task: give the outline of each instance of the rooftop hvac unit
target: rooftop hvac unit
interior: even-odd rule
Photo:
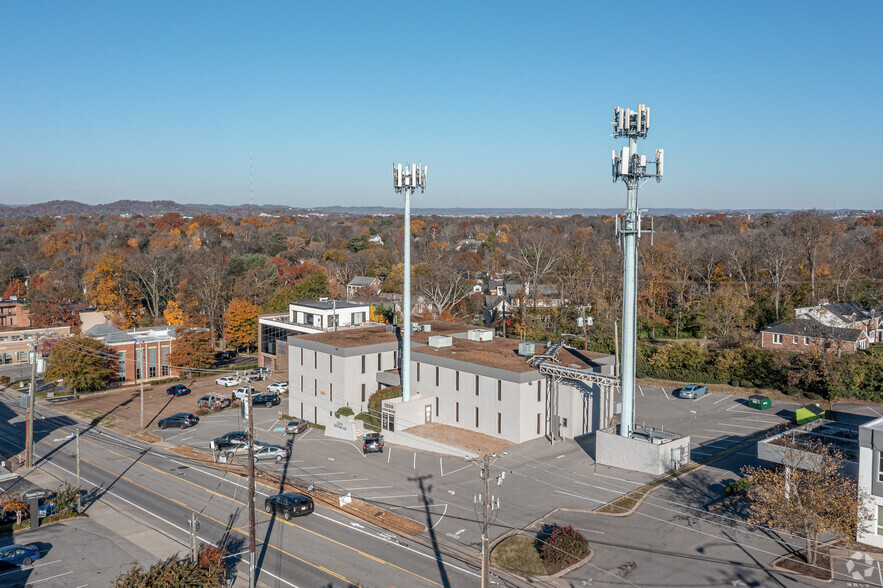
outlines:
[[[423,331],[426,332],[431,332],[431,325],[429,324],[424,324],[422,328]]]
[[[483,342],[491,341],[493,338],[493,331],[488,329],[475,329],[467,331],[467,338],[472,341]]]
[[[519,343],[518,352],[519,356],[527,356],[535,354],[535,343],[523,342],[524,343]]]
[[[428,346],[438,349],[452,347],[452,337],[446,336],[437,335],[435,336],[430,336],[428,340]]]

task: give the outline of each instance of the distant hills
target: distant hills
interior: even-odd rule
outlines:
[[[0,204],[0,218],[28,216],[65,216],[69,215],[88,216],[124,215],[156,216],[174,212],[186,216],[205,214],[241,217],[260,215],[278,216],[287,215],[318,215],[341,216],[394,215],[403,213],[401,208],[378,206],[334,206],[311,208],[300,208],[278,205],[239,205],[181,204],[167,200],[148,201],[124,200],[102,204],[87,204],[69,200],[55,200],[43,203],[22,205]],[[460,217],[481,216],[481,217],[523,215],[528,216],[569,216],[573,215],[594,216],[601,215],[610,216],[623,213],[623,208],[416,208],[411,211],[416,215],[430,215]],[[698,214],[724,213],[737,214],[787,213],[792,211],[779,209],[739,209],[650,208],[649,214],[660,216],[666,215],[687,216]],[[830,211],[821,211],[832,215],[861,214],[865,212],[845,209]]]

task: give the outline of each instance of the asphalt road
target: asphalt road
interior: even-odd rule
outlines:
[[[264,497],[276,493],[274,489],[259,486],[256,498],[257,547],[260,583],[284,587],[343,586],[468,586],[476,584],[477,575],[465,565],[416,544],[410,544],[372,526],[319,506],[314,514],[287,521],[267,515],[262,509]],[[241,554],[248,549],[247,485],[239,476],[200,467],[174,455],[166,455],[146,445],[97,430],[83,430],[80,436],[80,465],[83,488],[87,490],[86,509],[94,501],[101,500],[130,511],[186,545],[188,541],[187,520],[196,511],[200,524],[198,536],[202,542],[223,544],[230,555]],[[35,430],[41,435],[36,452],[39,464],[59,476],[73,479],[76,466],[73,440],[67,436],[74,430],[64,417],[53,420],[40,420]],[[4,424],[0,439],[8,453],[23,437],[21,422],[5,423],[19,419],[20,409],[4,401],[1,410]],[[90,569],[90,562],[84,561],[79,564],[84,571]],[[53,552],[65,549],[65,545],[55,545]]]

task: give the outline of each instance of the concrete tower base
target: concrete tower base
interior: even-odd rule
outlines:
[[[599,464],[656,475],[661,475],[675,471],[688,463],[690,459],[690,436],[684,437],[672,432],[665,432],[649,427],[636,428],[631,439],[617,434],[616,426],[596,431],[596,451],[595,460]]]

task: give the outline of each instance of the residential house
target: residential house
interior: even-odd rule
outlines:
[[[883,323],[877,311],[869,309],[856,301],[832,303],[822,302],[821,304],[811,307],[795,308],[795,316],[799,319],[803,318],[815,320],[827,326],[848,329],[856,329],[866,332],[870,344],[883,342]]]
[[[799,352],[806,352],[815,349],[837,354],[848,353],[854,353],[859,350],[868,348],[869,344],[868,332],[858,329],[829,326],[812,319],[799,319],[788,321],[782,321],[771,324],[761,331],[761,347],[768,349],[776,349]]]
[[[366,276],[355,276],[347,285],[347,299],[358,294],[365,294],[369,296],[377,296],[380,292],[381,281],[378,277]]]

